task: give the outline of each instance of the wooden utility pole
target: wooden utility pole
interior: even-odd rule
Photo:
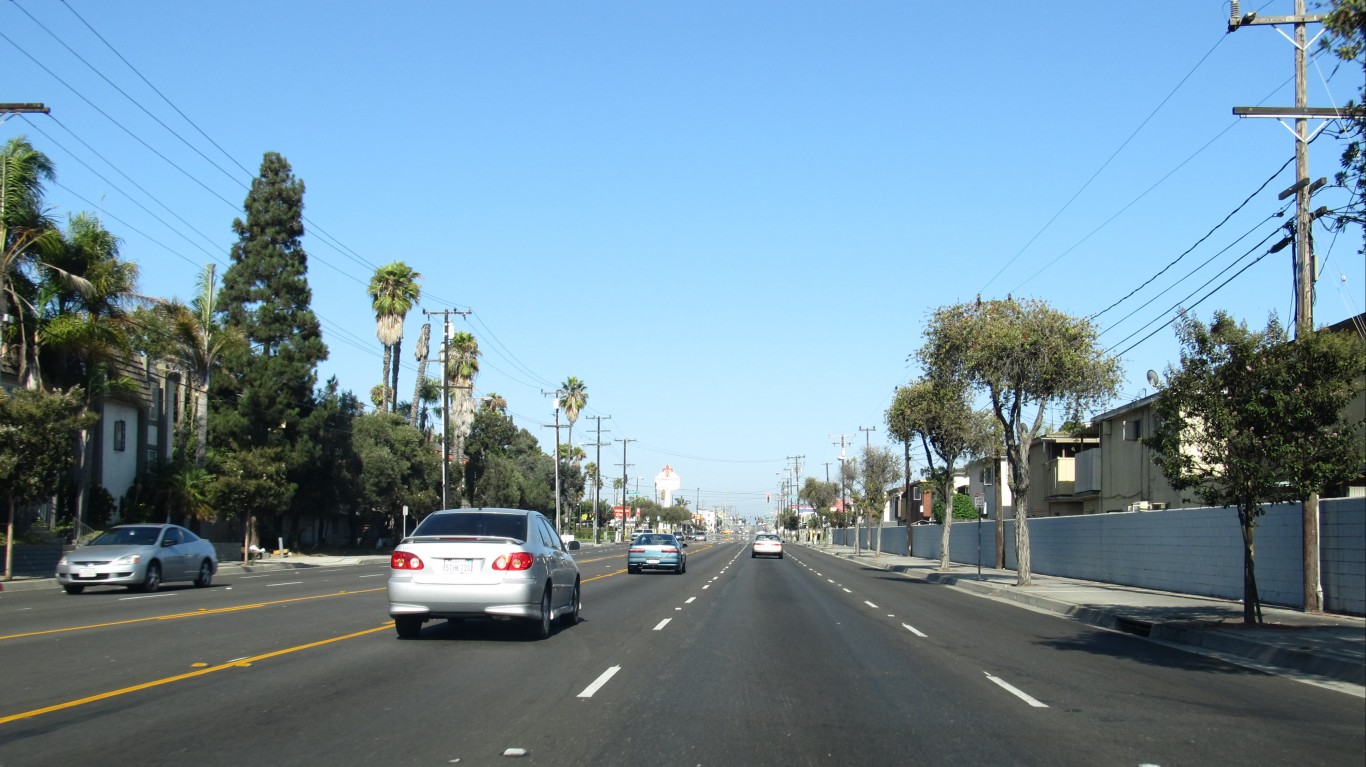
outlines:
[[[441,315],[443,319],[443,326],[441,350],[439,355],[442,367],[442,454],[441,465],[442,509],[449,509],[448,491],[449,459],[449,434],[451,422],[449,410],[450,399],[449,368],[449,343],[452,337],[450,318],[451,314],[465,316],[471,311],[447,310],[423,311],[424,316]]]
[[[627,462],[627,446],[630,441],[636,441],[630,438],[623,438],[615,441],[621,442],[623,446],[622,477],[622,499],[623,513],[621,526],[623,542],[626,542],[625,531],[629,507],[627,503],[628,471],[629,464]]]
[[[603,432],[601,421],[612,417],[608,416],[589,416],[597,422],[596,439],[593,445],[596,449],[595,468],[596,474],[593,478],[594,489],[593,498],[593,528],[594,544],[599,543],[599,517],[600,489],[602,482],[601,448],[610,443],[603,443],[601,437]]]
[[[1287,35],[1295,49],[1295,105],[1291,107],[1233,107],[1233,114],[1244,117],[1270,117],[1294,120],[1293,134],[1296,142],[1296,182],[1281,194],[1281,200],[1293,193],[1296,197],[1294,235],[1295,337],[1299,337],[1314,332],[1313,309],[1315,271],[1311,232],[1312,222],[1317,216],[1310,212],[1311,196],[1321,183],[1309,183],[1308,144],[1327,122],[1349,114],[1347,110],[1308,107],[1306,64],[1308,47],[1312,42],[1307,39],[1306,25],[1313,23],[1322,23],[1326,14],[1305,14],[1305,0],[1295,0],[1294,15],[1261,17],[1256,12],[1241,14],[1238,0],[1232,0],[1228,31],[1232,33],[1243,26],[1272,25],[1293,25],[1294,39]],[[1323,598],[1320,579],[1319,498],[1318,493],[1310,493],[1302,505],[1303,559],[1303,589],[1304,611],[1314,613],[1322,612]],[[1325,122],[1311,134],[1308,129],[1309,118],[1324,118]]]

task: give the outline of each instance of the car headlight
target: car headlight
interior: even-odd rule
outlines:
[[[60,557],[58,562],[58,566],[68,566],[68,559],[66,555]]]
[[[113,564],[120,565],[138,564],[141,560],[141,556],[137,554],[129,554],[115,560]]]

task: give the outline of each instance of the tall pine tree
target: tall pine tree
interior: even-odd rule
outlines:
[[[278,153],[267,152],[244,203],[246,220],[234,219],[233,228],[239,238],[231,250],[231,264],[225,272],[218,304],[225,325],[239,329],[249,344],[224,356],[223,375],[215,377],[211,439],[220,449],[243,450],[253,447],[282,447],[292,456],[291,475],[304,468],[297,463],[313,446],[298,444],[303,433],[298,427],[314,408],[317,364],[328,357],[317,317],[311,310],[311,292],[307,280],[307,256],[301,244],[304,183],[294,177],[288,161]]]

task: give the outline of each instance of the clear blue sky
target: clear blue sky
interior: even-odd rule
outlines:
[[[476,334],[484,354],[477,390],[504,395],[517,422],[550,442],[551,401],[541,394],[573,374],[588,383],[589,406],[573,435],[590,442],[588,415],[610,415],[604,440],[629,439],[630,475],[651,478],[668,463],[681,475],[684,495],[749,516],[765,513],[790,456],[802,456],[802,474],[824,478],[839,434],[884,445],[883,414],[895,387],[918,375],[909,358],[934,307],[1012,292],[1084,317],[1108,308],[1216,230],[1165,274],[1098,318],[1104,344],[1124,359],[1124,401],[1146,393],[1145,372],[1176,361],[1171,306],[1192,305],[1279,240],[1276,194],[1293,183],[1293,136],[1274,120],[1237,120],[1233,105],[1292,105],[1293,47],[1269,26],[1226,33],[1226,2],[976,4],[717,0],[602,2],[137,2],[0,0],[0,101],[47,103],[52,116],[15,117],[0,125],[0,140],[23,134],[57,163],[58,179],[46,196],[57,216],[95,210],[141,268],[145,294],[188,299],[203,263],[226,263],[246,187],[266,150],[283,153],[307,187],[309,278],[331,356],[320,371],[363,397],[380,376],[381,356],[365,286],[375,266],[401,259],[424,275],[422,309],[473,309],[460,328]],[[1204,320],[1220,307],[1260,328],[1271,312],[1293,318],[1290,249],[1257,262],[1195,308]],[[1361,229],[1335,236],[1320,226],[1314,231],[1321,265],[1315,319],[1330,324],[1363,311]],[[1310,66],[1311,106],[1339,105],[1356,96],[1362,73],[1325,56]],[[1328,135],[1311,145],[1311,176],[1332,176],[1341,147]],[[408,316],[401,392],[414,382],[413,350],[423,315]],[[614,442],[601,458],[606,473],[620,475],[621,445]],[[1288,15],[1292,0],[1273,0],[1243,9]],[[1344,193],[1327,189],[1315,204],[1344,205]]]

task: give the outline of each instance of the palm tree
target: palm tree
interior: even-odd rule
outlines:
[[[482,406],[505,414],[509,402],[503,396],[495,392],[490,392],[482,398]]]
[[[186,398],[193,414],[192,421],[196,439],[194,466],[204,467],[208,437],[208,393],[212,373],[222,353],[231,346],[246,342],[237,330],[226,327],[217,318],[217,306],[216,265],[211,263],[205,266],[196,281],[196,294],[189,307],[175,300],[160,305],[157,311],[170,322],[172,353],[188,375]]]
[[[413,397],[408,419],[410,424],[414,426],[418,424],[419,409],[421,408],[423,388],[425,384],[426,368],[428,361],[431,324],[426,322],[422,327],[415,351],[415,356],[418,366]]]
[[[420,289],[418,282],[422,276],[400,261],[396,261],[376,269],[368,288],[377,323],[376,335],[384,347],[382,384],[384,388],[382,410],[395,409],[398,374],[397,356],[401,346],[404,320],[408,311],[420,301]]]
[[[468,436],[473,420],[473,382],[479,371],[479,346],[474,336],[467,332],[457,332],[450,340],[447,347],[446,374],[451,387],[454,391],[451,412],[446,421],[448,433],[455,437],[454,453],[458,460],[464,457],[464,440]]]
[[[583,381],[574,376],[570,376],[560,385],[561,394],[560,403],[568,420],[568,442],[572,445],[572,430],[581,410],[585,406],[588,397],[586,385]]]
[[[27,350],[23,303],[15,289],[15,277],[26,283],[20,270],[27,262],[39,262],[61,254],[63,242],[54,222],[43,208],[43,183],[55,178],[54,166],[46,155],[37,151],[22,137],[16,137],[6,143],[0,155],[0,322],[8,322],[11,315],[11,305],[15,306],[15,320],[18,325],[17,336],[22,344],[18,370],[21,378],[26,378]],[[0,359],[8,354],[9,331],[0,324]]]

